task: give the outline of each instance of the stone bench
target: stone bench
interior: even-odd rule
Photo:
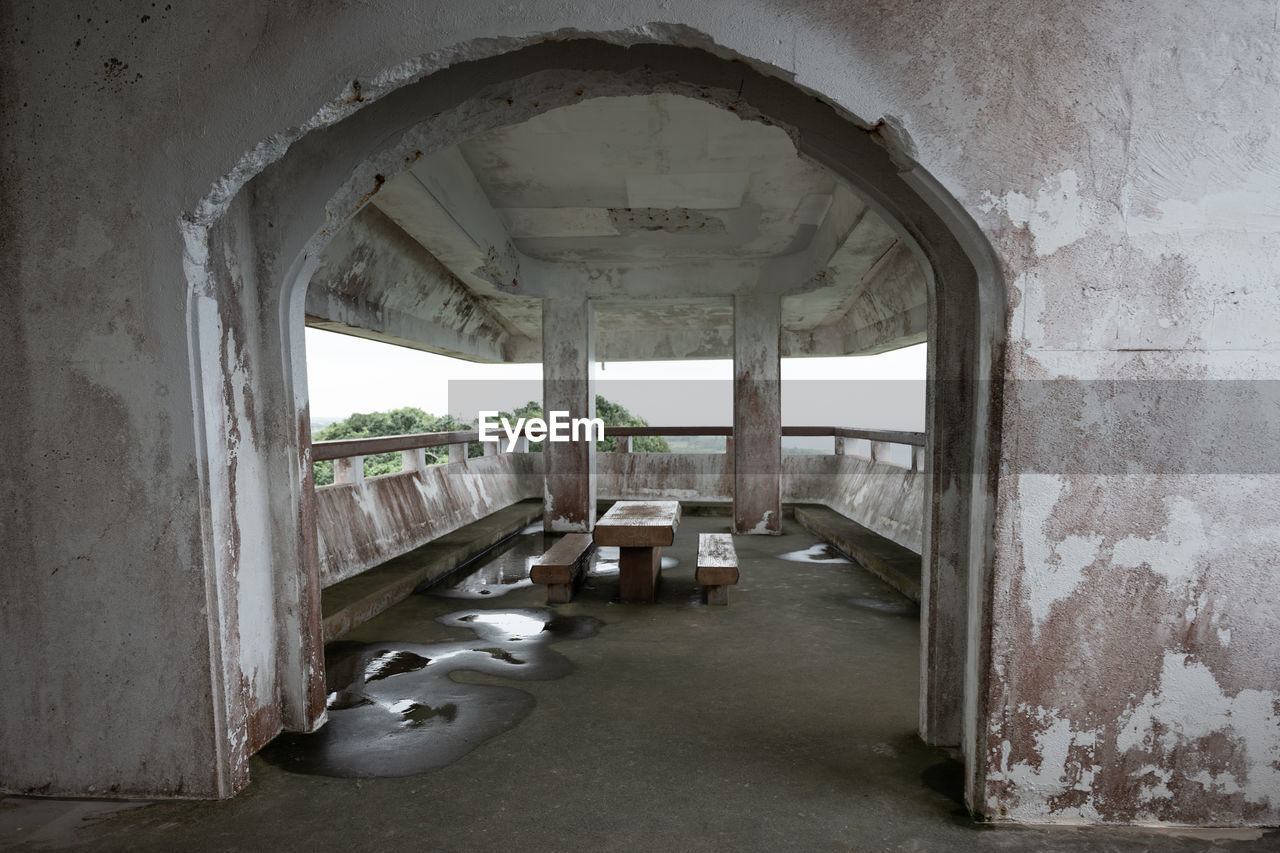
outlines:
[[[706,604],[728,605],[728,587],[739,582],[739,572],[736,553],[730,534],[702,533],[699,537],[699,549],[695,579],[698,586],[703,587]]]
[[[530,577],[533,582],[547,585],[547,603],[566,603],[572,600],[576,588],[585,575],[590,554],[594,546],[591,534],[571,533],[564,536],[543,554],[531,567]]]

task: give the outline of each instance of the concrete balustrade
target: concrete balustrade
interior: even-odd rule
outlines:
[[[323,583],[326,587],[521,500],[543,496],[545,454],[529,452],[527,436],[520,436],[512,453],[506,452],[505,443],[485,443],[485,456],[467,459],[467,442],[478,438],[474,432],[457,432],[314,443],[312,459],[334,459],[334,485],[317,487],[317,530]],[[834,454],[784,455],[779,479],[782,501],[823,504],[918,554],[921,550],[924,497],[923,434],[826,427],[783,427],[782,436],[834,436]],[[606,436],[618,438],[619,452],[598,454],[595,478],[598,497],[605,500],[674,499],[689,502],[732,503],[734,496],[734,441],[729,427],[606,427]],[[727,453],[634,453],[633,439],[645,435],[680,436],[724,435]],[[401,452],[403,471],[365,479],[362,459],[371,452]],[[907,467],[887,460],[890,447],[910,446],[913,462]],[[426,465],[426,449],[448,447],[449,464]],[[853,441],[871,441],[871,455],[852,453]]]
[[[352,456],[334,460],[334,483],[343,485],[360,483],[364,478],[364,456]]]
[[[325,588],[522,500],[542,496],[541,459],[527,452],[527,441],[519,440],[516,454],[497,453],[497,444],[485,444],[486,456],[467,459],[467,442],[479,439],[476,432],[464,431],[318,442],[312,444],[313,461],[334,460],[334,484],[316,487],[317,540],[322,584]],[[365,478],[362,461],[368,454],[400,451],[403,471]],[[447,447],[449,464],[427,464],[426,451]]]
[[[834,437],[833,454],[783,454],[780,479],[782,502],[823,504],[917,554],[923,549],[924,469],[925,433],[821,426],[793,426],[780,429],[783,437]],[[669,499],[730,504],[734,497],[734,440],[730,427],[606,427],[606,436],[616,436],[620,442],[644,435],[679,436],[725,435],[728,453],[605,453],[597,456],[598,492],[601,500],[640,500]],[[890,458],[892,450],[910,449],[910,464],[899,464]],[[862,441],[871,445],[868,454],[855,450]]]

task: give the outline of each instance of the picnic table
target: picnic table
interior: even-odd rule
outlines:
[[[680,504],[676,501],[618,501],[597,521],[593,534],[595,545],[619,547],[620,600],[625,603],[651,603],[654,599],[655,587],[661,570],[661,547],[672,545],[680,517]]]

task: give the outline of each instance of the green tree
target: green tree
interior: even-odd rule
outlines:
[[[648,422],[634,415],[621,405],[609,400],[601,395],[596,395],[596,416],[602,419],[606,426],[649,426]],[[632,448],[634,452],[672,452],[664,437],[656,436],[633,437]],[[505,417],[513,426],[518,418],[530,419],[535,417],[546,420],[542,405],[535,401],[530,401],[513,412],[501,412],[499,417]],[[617,437],[610,437],[597,441],[597,450],[603,452],[613,452],[617,450]],[[535,452],[542,452],[541,442],[530,442],[530,451]]]
[[[386,412],[356,413],[344,420],[317,430],[313,435],[313,441],[359,438],[421,433],[469,430],[473,428],[471,424],[464,423],[449,415],[435,416],[414,407],[406,407]],[[394,452],[364,456],[364,472],[366,477],[401,471],[401,453]],[[314,462],[314,477],[316,486],[331,484],[333,480],[333,461]],[[447,447],[426,448],[427,464],[440,464],[447,461]],[[469,445],[468,456],[472,457],[482,455],[482,449],[477,441]]]
[[[533,418],[546,419],[542,405],[535,401],[530,401],[511,412],[499,411],[499,419],[505,418],[513,428],[519,419],[524,418],[526,421]],[[543,452],[543,447],[541,441],[529,441],[529,452]]]
[[[630,426],[634,427],[649,426],[647,421],[632,414],[624,407],[597,394],[596,399],[596,416],[602,419],[606,426]],[[632,438],[631,447],[634,452],[655,452],[670,453],[671,449],[666,439],[660,436],[641,436]],[[597,451],[612,452],[617,451],[617,437],[609,437],[597,442]]]

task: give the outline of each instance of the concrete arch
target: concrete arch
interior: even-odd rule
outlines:
[[[969,803],[980,804],[983,709],[990,629],[987,588],[992,560],[1005,298],[998,263],[978,226],[911,155],[909,142],[885,122],[868,123],[744,59],[714,49],[654,43],[620,45],[605,39],[577,38],[533,44],[450,67],[405,85],[355,110],[341,121],[309,131],[255,174],[229,179],[185,225],[193,385],[201,390],[196,410],[209,605],[212,627],[220,795],[231,795],[248,781],[247,758],[282,728],[309,729],[324,718],[324,692],[313,520],[310,515],[310,465],[302,334],[303,296],[320,252],[334,233],[390,179],[420,156],[484,131],[594,96],[668,92],[696,97],[788,130],[800,151],[857,188],[910,245],[930,283],[929,512],[925,525],[921,731],[931,742],[962,745],[967,757]],[[351,84],[350,101],[362,102],[360,84]]]

